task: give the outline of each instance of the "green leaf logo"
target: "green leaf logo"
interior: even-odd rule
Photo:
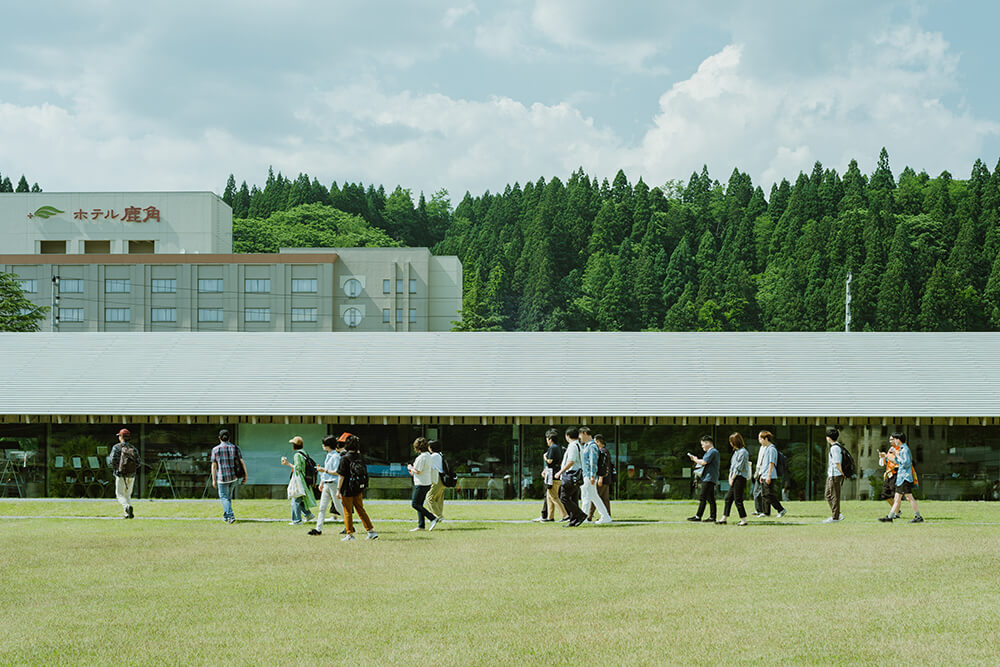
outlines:
[[[57,214],[65,213],[63,211],[55,208],[51,206],[43,206],[34,211],[34,216],[40,217],[44,219],[47,219]]]

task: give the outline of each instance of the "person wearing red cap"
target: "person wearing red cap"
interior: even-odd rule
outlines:
[[[138,450],[130,441],[130,430],[122,428],[117,434],[119,442],[114,445],[109,455],[109,462],[115,478],[116,498],[123,508],[124,518],[129,519],[135,518],[131,500],[131,496],[137,471],[141,462]]]

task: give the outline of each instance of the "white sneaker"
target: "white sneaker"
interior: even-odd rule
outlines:
[[[410,531],[411,532],[423,531],[425,529],[418,526],[418,527],[411,528]]]
[[[366,539],[369,540],[374,540],[379,538],[378,534],[373,530],[367,533]]]
[[[843,514],[841,513],[837,519],[837,521],[841,521],[845,518]]]
[[[538,517],[534,519],[533,518],[532,522],[542,522],[546,520],[541,517]]]
[[[341,538],[341,541],[351,541],[355,540],[355,538],[353,534],[346,534],[345,536]]]
[[[785,516],[787,512],[787,510],[783,509],[777,514],[778,518],[781,518]]]
[[[613,519],[610,517],[605,517],[596,522],[598,525],[605,524],[609,524],[613,523]]]
[[[428,530],[433,530],[437,524],[438,525],[443,519],[443,517],[437,517],[431,522],[430,522]]]
[[[827,524],[832,523],[836,521],[837,520],[832,517],[828,517],[822,521],[822,523]]]

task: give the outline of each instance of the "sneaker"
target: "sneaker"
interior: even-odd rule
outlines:
[[[542,519],[541,522],[555,522],[555,519]]]
[[[755,511],[750,515],[754,517],[759,517],[763,516],[763,514]]]
[[[613,523],[613,519],[610,517],[604,517],[602,518],[596,522],[599,525],[604,525]]]
[[[838,515],[837,521],[842,521],[846,518],[845,517],[842,513]]]
[[[694,522],[701,522],[701,517],[697,516],[692,516],[687,518],[687,521]]]
[[[235,518],[228,518],[230,519],[226,519],[226,523],[229,524],[233,524],[236,522]]]
[[[340,540],[343,542],[356,540],[353,534],[347,534]]]
[[[703,521],[707,523],[714,523],[716,522],[716,518],[714,517],[709,517],[703,520]]]
[[[821,522],[824,524],[829,524],[834,522],[838,520],[832,517],[828,517]]]
[[[340,531],[339,535],[340,534],[342,535],[347,534],[347,532],[345,528],[344,530]]]
[[[314,528],[307,533],[307,535],[322,535],[322,531],[317,530]]]
[[[426,530],[423,528],[418,526],[410,529],[410,532],[414,532]]]
[[[893,519],[897,519],[901,518],[901,515],[898,513],[894,513],[896,514],[891,514],[891,516]]]
[[[305,517],[307,521],[311,522],[315,520],[315,515],[311,514]]]
[[[292,521],[288,524],[291,525],[302,525],[302,522],[300,521]]]
[[[374,540],[379,538],[378,534],[374,530],[367,532],[366,539],[369,540]]]
[[[782,518],[786,515],[787,511],[786,509],[782,509],[778,514],[778,518]]]
[[[746,526],[749,524],[748,523],[745,519],[741,519],[737,526]]]
[[[129,505],[126,510],[127,518],[131,519],[134,518],[134,514],[133,507]]]
[[[881,517],[880,516],[878,520],[881,522],[892,522],[894,517],[891,514],[886,516]]]
[[[567,522],[570,520],[569,516],[566,516],[561,519],[560,518],[560,522]]]
[[[544,522],[548,520],[542,517],[538,517],[534,519],[533,518],[532,522]]]
[[[431,521],[428,530],[433,530],[437,524],[438,525],[443,519],[443,517],[438,517]]]
[[[721,520],[716,521],[716,524],[719,525],[727,525],[727,521],[725,519],[721,519]]]
[[[922,516],[918,514],[913,517],[913,519],[909,522],[912,523],[919,523],[924,522],[924,520]]]

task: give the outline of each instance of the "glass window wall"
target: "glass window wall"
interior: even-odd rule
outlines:
[[[45,451],[46,429],[41,425],[0,424],[0,497],[43,497],[47,495],[45,487]]]

